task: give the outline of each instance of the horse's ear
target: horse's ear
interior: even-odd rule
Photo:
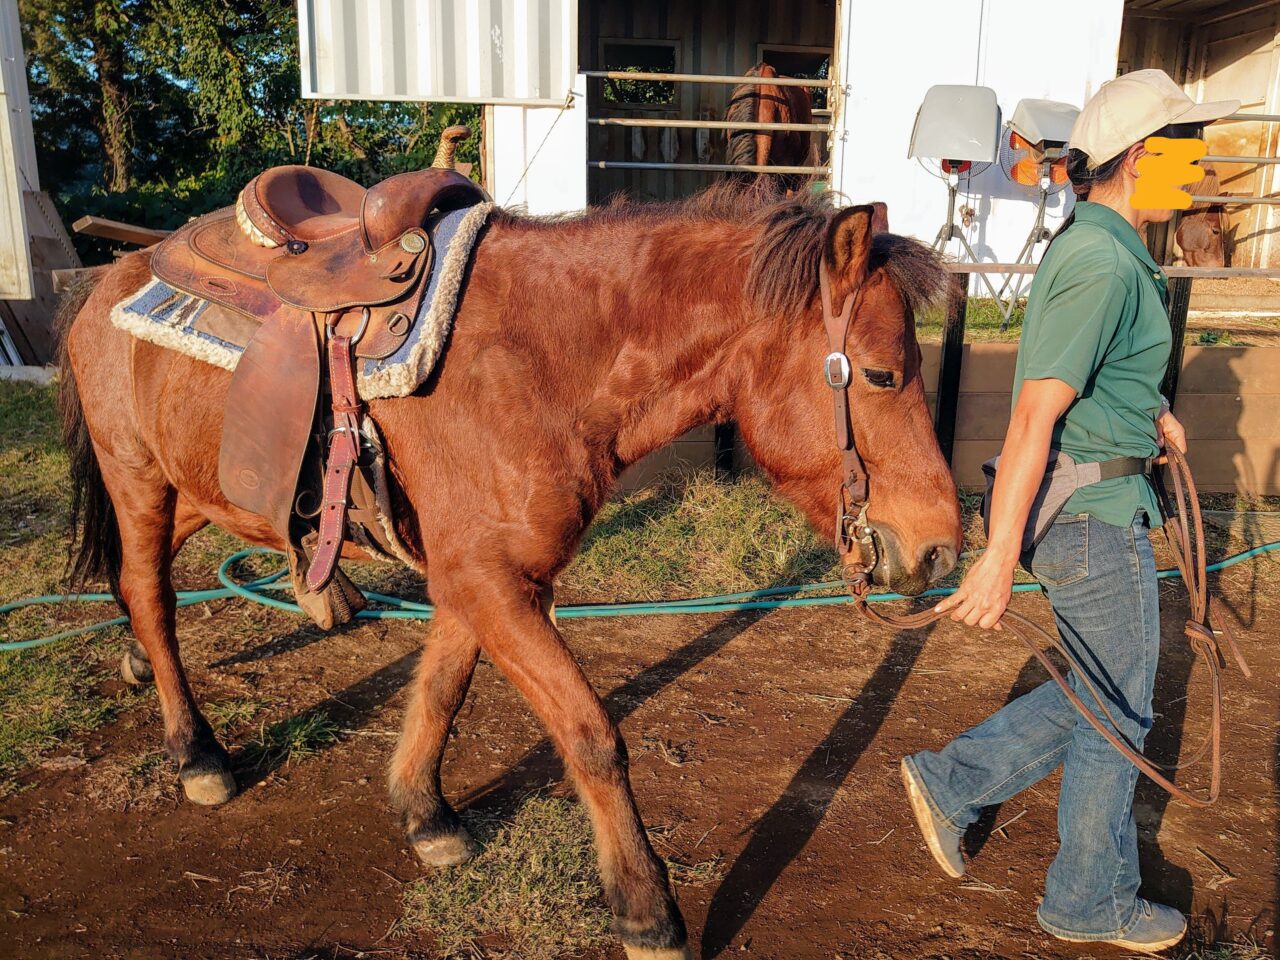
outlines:
[[[872,205],[858,205],[841,210],[834,218],[828,230],[826,256],[828,269],[833,281],[834,293],[838,295],[834,303],[839,304],[844,295],[856,288],[866,276],[872,246],[874,209]]]
[[[873,233],[880,233],[889,232],[890,228],[886,203],[878,201],[871,204],[873,209],[872,228]]]

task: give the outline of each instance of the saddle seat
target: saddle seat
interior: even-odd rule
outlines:
[[[260,324],[290,309],[313,315],[317,320],[340,319],[343,329],[355,330],[362,321],[363,308],[368,308],[374,321],[357,347],[358,356],[374,359],[389,355],[403,342],[422,295],[433,254],[427,225],[433,214],[465,208],[488,199],[482,188],[451,168],[432,168],[396,175],[368,189],[336,173],[300,166],[270,168],[252,179],[242,191],[235,206],[192,221],[154,248],[152,272],[172,287],[202,297]]]
[[[432,168],[393,176],[368,189],[337,173],[310,167],[287,165],[268,169],[251,180],[242,191],[237,202],[237,220],[249,240],[266,248],[287,247],[291,241],[312,245],[350,232],[361,241],[365,253],[371,255],[423,224],[433,210],[448,210],[482,200],[483,193],[459,173]]]
[[[296,165],[286,165],[268,169],[251,180],[239,195],[236,206],[237,221],[248,238],[258,245],[269,249],[284,246],[293,238],[310,243],[350,228],[352,221],[359,217],[366,190],[356,182],[331,171]]]

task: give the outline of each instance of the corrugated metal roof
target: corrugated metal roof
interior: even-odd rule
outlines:
[[[577,69],[576,0],[298,0],[303,96],[331,99],[412,100],[559,104],[565,101]]]

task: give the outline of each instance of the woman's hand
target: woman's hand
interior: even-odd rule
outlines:
[[[1155,421],[1157,432],[1157,443],[1164,449],[1169,442],[1180,452],[1184,454],[1187,452],[1187,441],[1184,427],[1171,411],[1166,409],[1159,414]],[[1162,464],[1167,462],[1167,456],[1161,455],[1156,462]]]
[[[1010,601],[1013,578],[1013,565],[989,551],[984,553],[967,573],[958,589],[935,607],[936,612],[949,613],[953,620],[986,629],[1002,629],[999,623]]]

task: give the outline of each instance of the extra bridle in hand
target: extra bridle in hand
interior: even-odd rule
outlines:
[[[1218,799],[1221,775],[1221,669],[1226,663],[1219,634],[1246,678],[1252,676],[1219,603],[1207,590],[1204,532],[1197,492],[1186,458],[1172,446],[1166,448],[1175,495],[1172,505],[1163,484],[1159,485],[1165,537],[1189,593],[1191,610],[1183,632],[1210,672],[1212,711],[1210,730],[1203,744],[1187,762],[1166,767],[1148,760],[1122,733],[1099,692],[1059,639],[1022,615],[1006,610],[1000,622],[1031,651],[1081,716],[1134,766],[1175,797],[1193,806],[1208,806]],[[848,393],[853,369],[845,350],[848,332],[861,295],[861,286],[848,294],[838,315],[834,310],[825,258],[819,264],[819,284],[829,351],[823,362],[824,378],[834,395],[836,441],[843,466],[836,513],[836,545],[842,568],[842,576],[858,610],[870,620],[895,629],[920,629],[948,616],[929,609],[913,615],[896,616],[877,613],[867,603],[872,573],[879,559],[875,538],[867,519],[870,480],[856,444]],[[1198,797],[1172,783],[1163,773],[1194,764],[1210,752],[1211,771],[1208,797]],[[1045,652],[1052,647],[1062,655],[1098,710],[1092,711]],[[864,549],[871,559],[863,560]]]

